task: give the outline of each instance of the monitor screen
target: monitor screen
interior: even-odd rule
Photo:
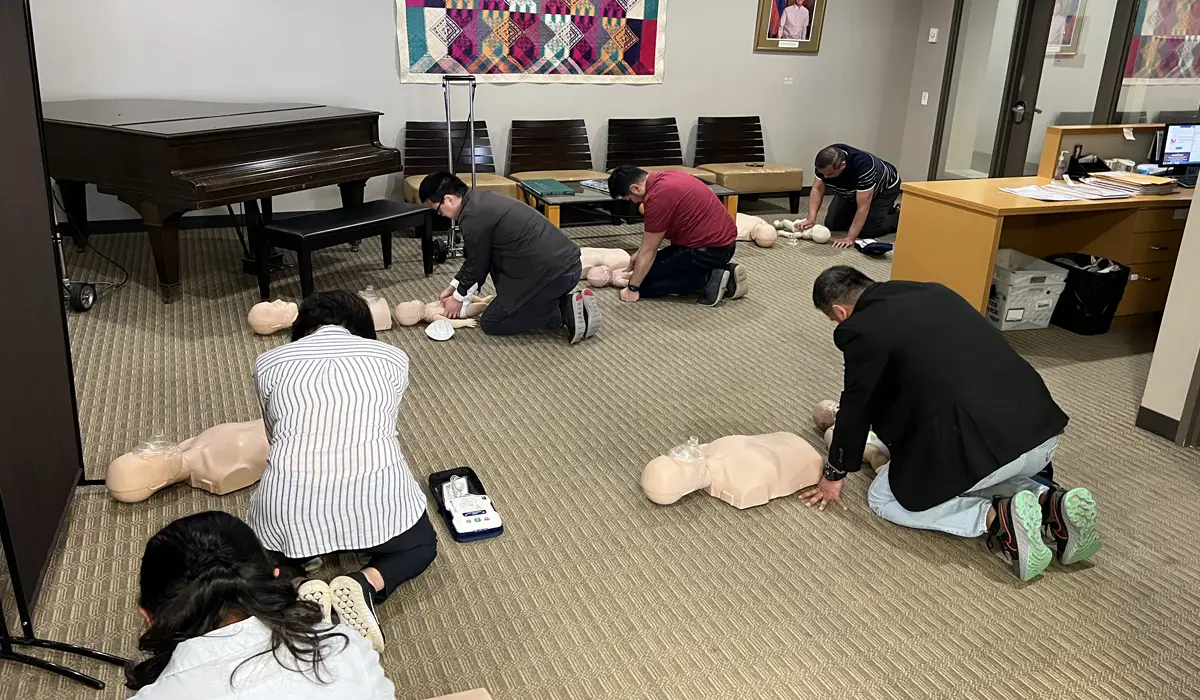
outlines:
[[[1200,125],[1192,124],[1182,124],[1180,125],[1168,125],[1166,130],[1161,165],[1166,166],[1187,166],[1200,165]]]

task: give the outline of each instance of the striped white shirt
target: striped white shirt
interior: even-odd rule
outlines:
[[[426,511],[427,498],[415,480],[400,449],[397,426],[400,403],[408,384],[408,357],[404,352],[384,343],[355,336],[341,326],[324,326],[305,338],[264,352],[255,362],[255,380],[270,446],[268,466],[251,500],[247,520],[267,549],[298,559],[344,550],[360,550],[380,545],[412,527]]]
[[[901,181],[895,166],[868,152],[842,144],[833,144],[833,147],[840,149],[846,154],[846,167],[838,177],[826,177],[817,172],[817,176],[833,194],[849,201],[854,201],[859,191],[872,191],[875,196],[893,193],[899,190]]]

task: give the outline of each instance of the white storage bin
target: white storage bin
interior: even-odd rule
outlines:
[[[1067,278],[1067,269],[1013,249],[999,249],[997,253],[993,277],[996,282],[1012,285],[1065,283]]]
[[[988,303],[988,319],[1002,331],[1048,328],[1056,305],[1065,287],[1065,282],[1055,281],[1038,284],[1007,284],[996,279],[992,285]]]

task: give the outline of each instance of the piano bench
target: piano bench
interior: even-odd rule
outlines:
[[[422,254],[426,276],[432,275],[435,252],[432,230],[433,211],[423,205],[383,200],[377,200],[358,205],[281,219],[264,226],[255,241],[260,295],[263,300],[270,300],[270,249],[274,247],[296,252],[303,298],[314,292],[310,254],[314,251],[343,244],[352,244],[362,239],[379,235],[381,239],[384,267],[389,268],[392,262],[392,233],[415,226],[415,236],[422,240]]]

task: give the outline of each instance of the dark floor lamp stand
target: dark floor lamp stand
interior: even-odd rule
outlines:
[[[35,635],[28,603],[24,600],[21,574],[13,553],[11,535],[1,496],[0,498],[0,539],[3,545],[8,572],[13,590],[21,628],[21,636],[15,637],[11,634],[2,605],[0,605],[0,661],[10,661],[38,668],[58,674],[98,690],[105,688],[105,682],[60,664],[18,652],[15,647],[35,647],[82,656],[119,666],[126,665],[126,659],[76,645],[39,638]]]

